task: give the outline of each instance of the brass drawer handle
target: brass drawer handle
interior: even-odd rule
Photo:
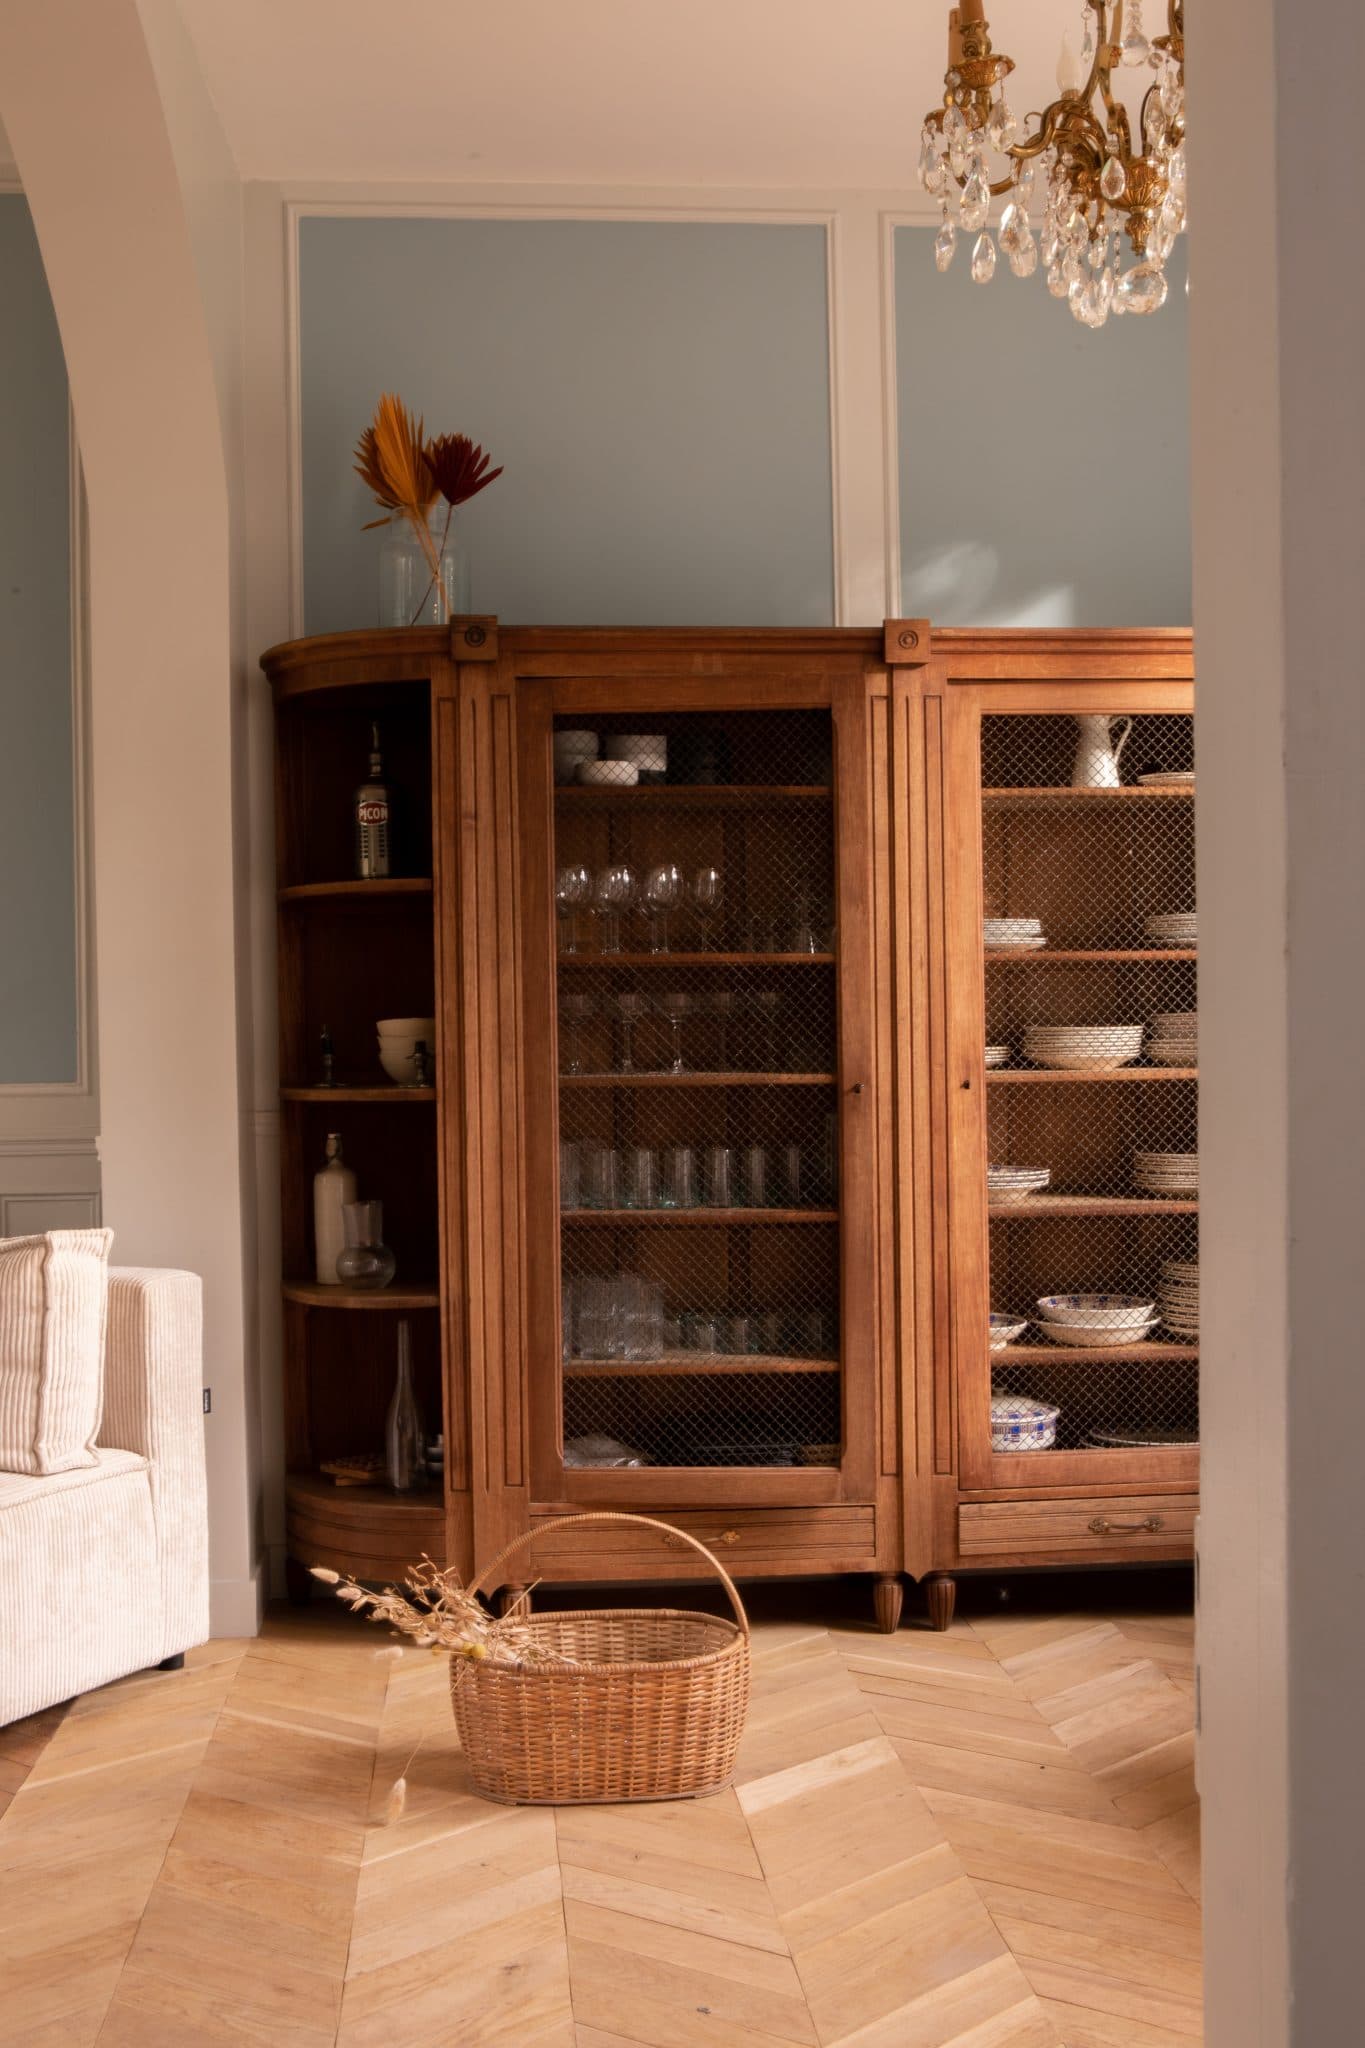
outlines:
[[[1088,1525],[1090,1531],[1098,1535],[1140,1533],[1157,1533],[1163,1526],[1163,1518],[1158,1515],[1150,1515],[1140,1520],[1132,1522],[1114,1522],[1103,1516],[1097,1516],[1091,1519]]]
[[[710,1541],[719,1546],[731,1546],[741,1541],[741,1531],[729,1529],[721,1532]],[[673,1534],[668,1534],[661,1539],[666,1547],[684,1547],[683,1539]]]

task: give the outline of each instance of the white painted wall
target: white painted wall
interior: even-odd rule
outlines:
[[[192,232],[148,45],[133,0],[51,0],[40,9],[10,0],[0,6],[0,106],[35,218],[65,350],[89,497],[96,962],[101,1001],[101,1142],[106,1212],[122,1262],[184,1265],[204,1275],[207,1379],[215,1390],[208,1436],[215,1630],[248,1634],[257,1626],[256,1519],[248,1414],[236,956],[233,821],[232,617],[228,469],[215,368],[222,372],[224,341],[214,362],[197,259],[232,272],[228,250],[205,256],[210,234],[196,202]],[[228,189],[226,157],[203,126],[211,113],[206,93],[178,138],[203,175],[191,190]],[[163,77],[171,77],[175,59],[162,47]],[[182,69],[175,92],[193,86]]]

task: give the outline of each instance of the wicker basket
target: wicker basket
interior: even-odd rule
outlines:
[[[647,1517],[603,1511],[557,1518],[516,1539],[475,1579],[472,1591],[501,1583],[497,1575],[511,1554],[541,1534],[587,1522],[629,1522],[657,1528],[691,1546],[714,1568],[734,1608],[735,1622],[697,1612],[663,1609],[577,1611],[530,1616],[530,1625],[542,1641],[575,1660],[573,1668],[509,1668],[451,1658],[451,1691],[455,1718],[475,1791],[496,1802],[536,1804],[611,1803],[700,1796],[721,1789],[731,1780],[749,1699],[750,1647],[747,1617],[734,1584],[713,1554],[688,1533]]]

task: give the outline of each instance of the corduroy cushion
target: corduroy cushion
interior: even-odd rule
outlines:
[[[42,1476],[96,1464],[95,1444],[102,1416],[109,1252],[113,1234],[109,1229],[66,1230],[0,1241],[0,1471]]]

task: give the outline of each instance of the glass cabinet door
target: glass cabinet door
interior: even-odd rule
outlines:
[[[981,1144],[988,1290],[969,1326],[989,1359],[989,1396],[972,1403],[971,1437],[963,1452],[970,1482],[1025,1486],[1086,1477],[1156,1475],[1196,1456],[1198,1437],[1197,921],[1195,900],[1193,718],[1175,714],[986,714],[980,720],[982,1003],[975,1019],[987,1101]]]
[[[841,1001],[834,714],[822,708],[554,714],[549,733],[552,833],[545,864],[555,926],[543,1128],[529,1132],[532,1181],[549,1170],[557,1194],[555,1272],[532,1285],[532,1438],[538,1492],[583,1497],[593,1473],[638,1467],[642,1498],[657,1484],[647,1473],[667,1469],[669,1498],[693,1498],[688,1475],[765,1471],[762,1499],[782,1498],[776,1467],[788,1470],[796,1499],[841,1463],[844,1447],[842,1250]]]

